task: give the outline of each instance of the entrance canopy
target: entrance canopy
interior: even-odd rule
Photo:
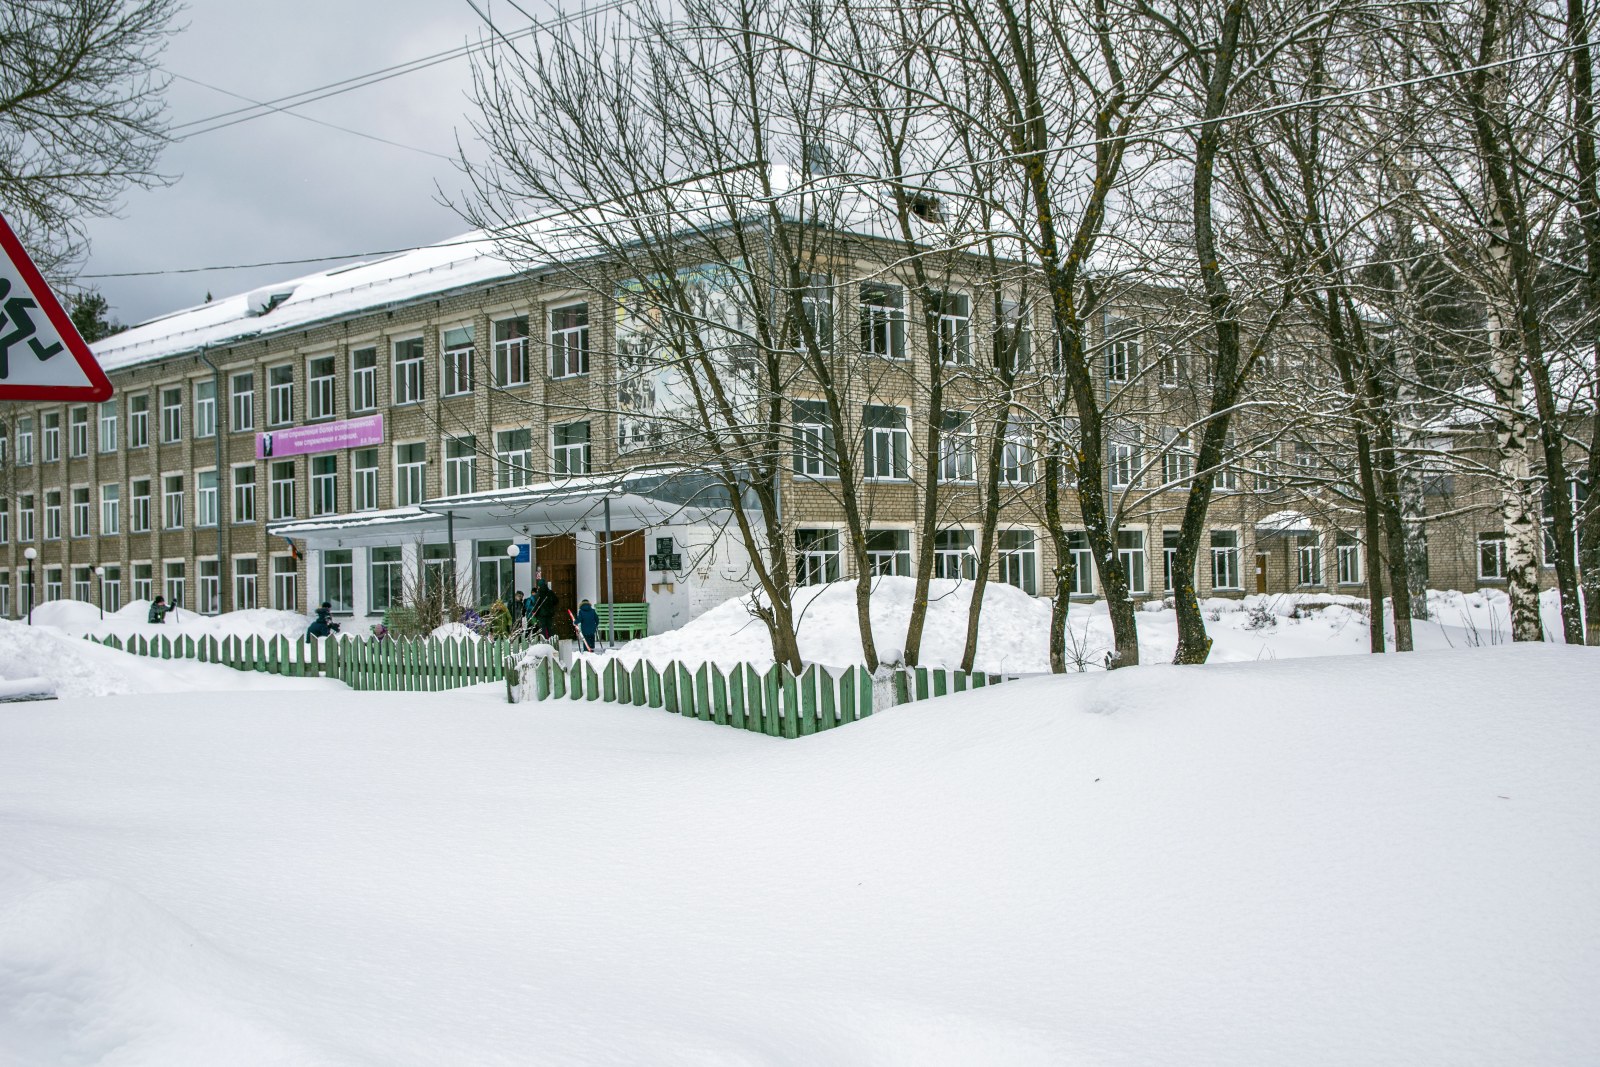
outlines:
[[[1282,537],[1294,535],[1315,533],[1314,528],[1306,514],[1292,510],[1284,510],[1265,516],[1256,523],[1257,538]]]
[[[604,530],[622,532],[667,525],[702,522],[733,504],[725,485],[701,472],[685,468],[651,468],[622,473],[582,476],[534,485],[483,491],[428,500],[420,505],[287,522],[268,527],[271,535],[304,541],[309,549],[446,542],[452,524],[456,538],[475,538],[490,534],[501,537],[537,537],[569,533],[579,529]]]

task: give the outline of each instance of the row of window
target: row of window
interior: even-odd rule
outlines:
[[[802,528],[796,531],[796,582],[807,585],[841,580],[842,564],[839,530]],[[1036,535],[1030,530],[1002,530],[998,545],[999,579],[1032,595],[1038,594],[1038,547]],[[971,529],[937,530],[934,536],[934,578],[975,580],[978,559]],[[873,575],[912,576],[910,534],[909,530],[877,530],[867,532],[868,567]],[[1210,532],[1211,587],[1218,590],[1242,590],[1238,531],[1224,529]],[[1126,529],[1117,532],[1117,555],[1128,578],[1130,594],[1148,594],[1146,534],[1144,530]],[[1089,597],[1095,594],[1095,566],[1086,533],[1072,530],[1067,536],[1073,572],[1071,593]],[[1322,546],[1319,538],[1309,534],[1297,544],[1298,580],[1301,586],[1323,586]],[[1352,585],[1362,582],[1359,543],[1340,533],[1335,546],[1338,583]],[[1179,531],[1163,531],[1162,560],[1163,593],[1172,591]]]
[[[188,566],[181,560],[164,562],[158,572],[154,563],[135,563],[129,568],[130,590],[132,600],[151,600],[159,591],[170,603],[209,615],[220,611],[221,569],[216,559],[202,559],[196,562],[196,601],[188,600]],[[48,566],[41,568],[42,603],[66,598],[98,604],[110,612],[123,607],[124,569],[121,565],[106,565],[100,575],[90,566]],[[284,556],[271,558],[272,606],[281,610],[297,610],[298,579],[297,564],[292,557]],[[232,560],[234,605],[237,610],[263,606],[258,597],[259,563],[257,557],[239,557]],[[11,617],[12,603],[11,573],[0,570],[0,617]],[[31,609],[36,591],[29,584],[26,571],[18,574],[20,588],[19,608],[23,615]],[[63,583],[70,576],[70,589]]]

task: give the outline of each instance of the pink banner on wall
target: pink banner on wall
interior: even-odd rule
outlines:
[[[256,453],[258,459],[290,456],[381,444],[384,438],[383,416],[379,414],[360,418],[258,433]]]

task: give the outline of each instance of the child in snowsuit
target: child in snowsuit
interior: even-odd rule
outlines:
[[[308,640],[314,637],[328,637],[339,628],[332,621],[331,603],[325,600],[316,611],[315,618],[308,627],[306,636]]]
[[[596,650],[599,624],[599,619],[597,611],[588,599],[584,599],[577,613],[576,619],[581,634],[584,647],[591,651]]]
[[[151,605],[147,617],[148,622],[154,624],[163,624],[165,617],[175,607],[166,604],[164,596],[157,595]]]

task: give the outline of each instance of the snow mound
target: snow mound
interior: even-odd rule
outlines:
[[[437,627],[431,632],[430,637],[444,639],[477,639],[479,635],[463,623],[457,622],[447,622]]]
[[[74,636],[152,636],[180,632],[188,636],[225,636],[303,637],[309,622],[308,617],[296,612],[257,608],[207,616],[182,608],[168,614],[163,624],[151,624],[147,621],[151,601],[134,600],[102,619],[99,609],[93,605],[74,600],[60,600],[38,605],[33,611],[33,625],[53,627]]]
[[[345,688],[342,683],[320,679],[299,679],[237,671],[227,667],[182,660],[165,660],[137,656],[69,635],[52,627],[0,620],[0,678],[12,679],[39,676],[47,681],[61,698],[266,688]]]

